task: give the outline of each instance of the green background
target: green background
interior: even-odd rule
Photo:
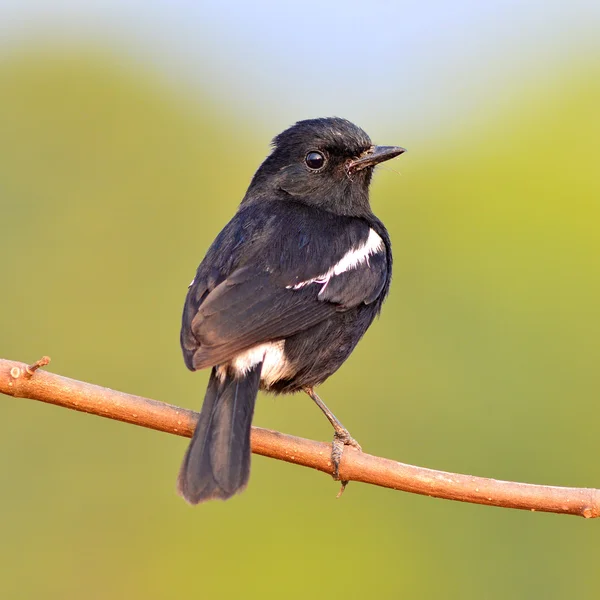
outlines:
[[[599,317],[600,63],[564,61],[543,84],[516,83],[503,107],[460,117],[438,135],[404,140],[400,122],[362,124],[378,143],[407,145],[409,153],[379,169],[371,191],[373,209],[388,226],[395,251],[394,282],[382,315],[342,369],[320,389],[321,395],[368,452],[428,467],[511,480],[600,488],[598,461]],[[250,484],[243,496],[191,508],[175,494],[175,478],[187,440],[26,400],[1,397],[0,404],[0,596],[4,598],[388,598],[599,598],[599,523],[567,516],[538,514],[443,501],[352,483],[341,500],[335,500],[339,485],[321,473],[255,456]],[[46,353],[54,359],[49,369],[64,375],[196,409],[200,408],[208,373],[190,374],[183,366],[178,341],[180,311],[188,284],[208,245],[235,209],[275,132],[207,99],[182,92],[173,81],[109,53],[42,47],[6,56],[0,63],[0,141],[1,278],[0,357],[31,362]],[[306,396],[260,396],[254,424],[315,439],[330,440],[330,426]]]

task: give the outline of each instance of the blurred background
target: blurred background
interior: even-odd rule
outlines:
[[[208,375],[185,370],[178,343],[180,313],[187,286],[212,239],[232,215],[273,136],[300,118],[339,115],[358,123],[379,143],[404,145],[410,152],[379,169],[372,187],[373,209],[389,228],[395,251],[394,283],[382,315],[343,368],[319,392],[368,452],[428,467],[506,479],[560,485],[600,487],[597,456],[600,343],[600,236],[600,4],[595,1],[334,2],[293,6],[278,2],[45,2],[5,0],[0,4],[0,188],[1,232],[0,357],[30,362],[50,354],[52,372],[195,409],[200,407]],[[231,501],[190,508],[175,494],[175,479],[187,440],[34,402],[0,398],[0,587],[3,598],[367,598],[599,598],[600,523],[577,518],[465,505],[355,484],[337,501],[338,484],[321,473],[255,456],[249,489]],[[260,396],[254,424],[310,438],[331,440],[329,425],[307,397]]]

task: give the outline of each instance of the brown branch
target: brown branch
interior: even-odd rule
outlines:
[[[600,489],[545,486],[496,480],[432,470],[404,464],[347,448],[342,459],[339,472],[341,480],[357,481],[429,496],[474,503],[527,510],[571,514],[592,518],[600,516]],[[38,369],[50,361],[45,357],[30,366],[23,363],[0,359],[0,392],[11,396],[33,399],[190,438],[197,420],[197,413],[179,407],[60,376]],[[252,449],[254,453],[316,469],[331,474],[331,444],[304,439],[256,427],[252,428]]]

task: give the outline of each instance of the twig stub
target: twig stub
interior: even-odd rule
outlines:
[[[38,360],[34,363],[25,367],[24,371],[26,376],[29,378],[34,374],[36,370],[44,366],[48,365],[51,361],[50,357],[44,356]]]

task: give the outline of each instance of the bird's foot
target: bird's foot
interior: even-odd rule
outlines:
[[[332,452],[331,457],[333,468],[332,476],[335,481],[340,481],[339,468],[341,460],[344,450],[344,446],[350,446],[361,452],[362,450],[360,444],[354,439],[346,429],[340,429],[335,432],[332,444]],[[342,486],[337,496],[339,498],[343,493],[349,481],[341,481]]]
[[[348,445],[353,447],[359,451],[363,451],[359,443],[351,436],[349,432],[335,416],[316,393],[312,387],[306,387],[304,390],[318,406],[325,415],[333,427],[335,432],[332,444],[332,450],[331,457],[333,469],[332,476],[334,480],[340,481],[339,470],[340,463],[344,450],[344,446]],[[339,498],[344,491],[348,481],[341,481],[342,485],[341,489],[337,497]]]

